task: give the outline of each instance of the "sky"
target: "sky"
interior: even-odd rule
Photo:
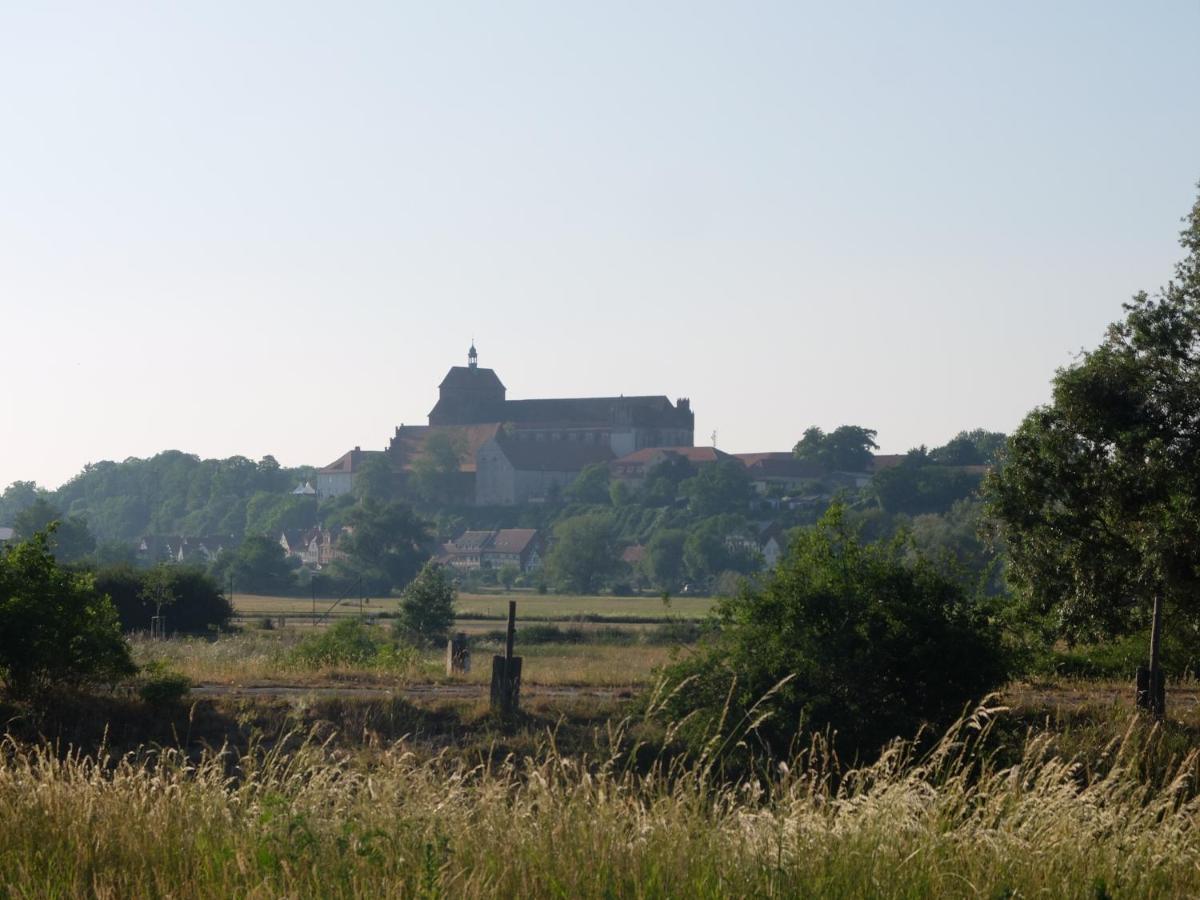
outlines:
[[[1054,371],[1097,342],[1132,294],[1164,284],[1181,253],[1176,238],[1200,182],[1200,2],[1160,2],[530,3],[42,2],[0,2],[0,457],[0,487],[18,479],[56,488],[88,463],[179,449],[206,457],[273,455],[285,465],[327,464],[354,445],[382,450],[397,424],[424,424],[448,366],[464,364],[471,339],[514,398],[632,394],[691,398],[698,442],[734,452],[789,449],[808,425],[875,427],[884,452],[941,444],[964,428],[1008,431],[1047,397]]]

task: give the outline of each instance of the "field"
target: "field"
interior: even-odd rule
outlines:
[[[154,671],[180,672],[196,683],[191,696],[160,707],[117,698],[68,706],[35,723],[0,705],[0,716],[27,738],[0,740],[0,820],[22,826],[0,830],[0,896],[336,897],[742,897],[1052,897],[1193,896],[1200,892],[1200,684],[1172,684],[1169,721],[1157,725],[1133,713],[1131,686],[1123,682],[1053,681],[1013,684],[935,741],[896,744],[875,762],[838,761],[819,735],[805,737],[785,764],[722,772],[718,748],[748,736],[733,730],[698,757],[679,757],[652,698],[656,666],[687,652],[711,600],[664,606],[657,598],[518,596],[518,652],[525,660],[521,716],[504,722],[489,711],[486,682],[508,598],[475,594],[463,598],[460,625],[475,636],[475,664],[468,675],[446,676],[441,653],[397,647],[383,618],[367,629],[388,652],[364,662],[313,665],[297,650],[331,630],[303,616],[303,600],[238,596],[241,632],[209,639],[135,640],[135,656]]]
[[[715,603],[712,598],[694,597],[672,597],[667,605],[658,597],[582,596],[516,592],[509,594],[459,594],[458,607],[463,621],[501,620],[507,617],[507,601],[516,600],[519,620],[565,622],[596,619],[616,623],[658,622],[670,617],[694,619],[707,615]],[[333,600],[234,594],[232,600],[236,615],[241,618],[270,617],[295,617],[301,620],[312,621],[314,606],[318,617],[352,617],[361,614],[357,598],[337,602]],[[367,615],[395,612],[397,598],[364,600],[361,612]]]

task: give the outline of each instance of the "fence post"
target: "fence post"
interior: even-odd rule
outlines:
[[[491,706],[505,716],[510,715],[518,710],[522,663],[522,658],[514,655],[516,601],[509,601],[508,618],[504,656],[493,656],[491,687]]]
[[[470,672],[470,654],[466,633],[459,632],[448,639],[446,651],[446,674],[451,675]]]

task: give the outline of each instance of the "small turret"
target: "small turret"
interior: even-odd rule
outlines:
[[[472,342],[468,354],[468,368],[475,369],[478,365],[478,354],[473,342]]]

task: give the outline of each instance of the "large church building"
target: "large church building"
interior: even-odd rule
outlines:
[[[472,343],[466,366],[453,366],[439,385],[439,397],[424,426],[397,426],[386,453],[398,476],[405,481],[415,462],[428,452],[431,438],[438,434],[437,446],[455,446],[459,461],[454,491],[457,501],[488,505],[523,503],[547,499],[568,485],[590,463],[610,463],[642,449],[660,447],[691,447],[694,443],[694,416],[687,398],[674,402],[662,395],[511,400],[495,370],[479,367],[477,350]],[[323,483],[333,484],[334,467],[344,482],[347,464],[345,456],[331,467],[328,480],[318,473],[318,491]]]

